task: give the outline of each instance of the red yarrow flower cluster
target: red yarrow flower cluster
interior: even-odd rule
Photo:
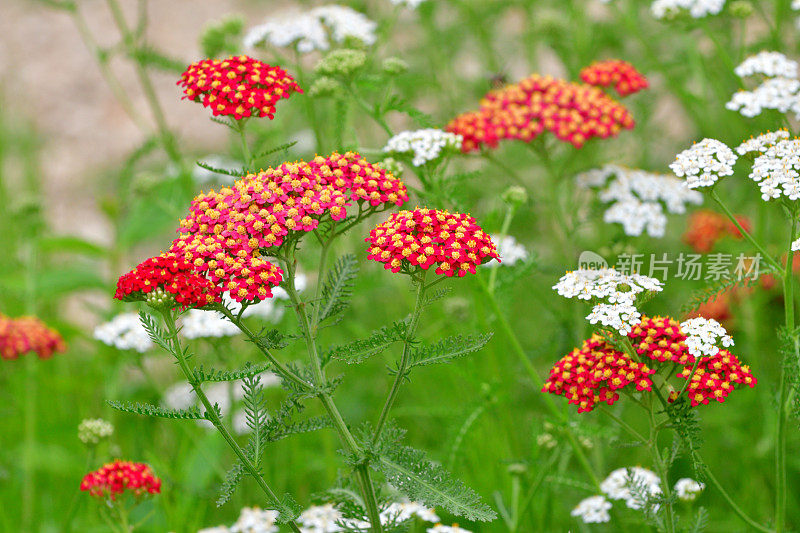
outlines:
[[[66,345],[60,334],[47,326],[39,319],[35,317],[21,317],[14,319],[8,317],[0,313],[0,358],[11,360],[16,359],[27,353],[36,353],[40,359],[47,359],[57,352],[62,352],[66,351]]]
[[[575,349],[556,363],[551,370],[542,390],[555,395],[564,395],[570,404],[578,405],[578,412],[591,412],[599,401],[611,405],[619,399],[619,395],[616,391],[632,383],[638,391],[651,390],[652,382],[649,376],[656,372],[645,364],[634,361],[627,355],[615,349],[599,335],[593,335],[591,339],[586,340],[580,349]]]
[[[685,380],[690,380],[685,392],[693,407],[702,404],[708,404],[711,399],[722,403],[734,389],[736,384],[754,387],[757,381],[747,365],[742,365],[738,358],[727,350],[721,349],[715,356],[702,358],[693,373],[693,365],[688,365],[676,375]],[[673,402],[676,398],[677,393],[672,393],[668,399]]]
[[[586,83],[593,86],[607,87],[613,85],[618,94],[623,97],[647,88],[649,84],[648,80],[629,63],[621,60],[611,59],[613,60],[598,61],[583,69],[580,74],[581,79]]]
[[[205,59],[194,63],[188,67],[177,83],[184,88],[184,98],[199,102],[212,110],[213,115],[231,116],[237,120],[253,116],[274,118],[275,106],[280,99],[289,97],[295,92],[303,92],[293,78],[284,70],[277,66],[273,66],[243,55],[226,59]]]
[[[500,260],[495,245],[489,236],[478,225],[474,218],[466,214],[450,213],[448,211],[422,208],[411,210],[405,210],[392,214],[389,219],[372,230],[366,240],[370,245],[367,258],[384,263],[384,267],[396,273],[402,271],[410,273],[417,269],[426,270],[435,266],[437,274],[462,277],[468,273],[475,274],[477,266],[492,259]]]
[[[113,500],[127,491],[138,497],[161,493],[161,480],[154,475],[150,467],[146,464],[118,460],[107,464],[95,471],[89,473],[83,478],[79,490],[88,492],[91,496],[101,499],[109,498]]]
[[[673,318],[657,316],[653,318],[644,317],[638,325],[634,326],[628,335],[637,354],[661,362],[671,362],[686,365],[694,362],[694,356],[688,353],[688,349],[684,342],[687,337],[680,331],[680,323]]]
[[[189,215],[181,221],[179,238],[174,241],[171,249],[238,301],[262,300],[272,296],[271,288],[281,282],[283,272],[263,257],[268,251],[317,228],[321,220],[342,221],[347,215],[347,207],[355,203],[363,215],[395,205],[402,205],[408,198],[406,187],[399,179],[384,169],[369,163],[355,152],[343,154],[335,153],[327,157],[317,156],[313,160],[288,163],[243,177],[231,186],[197,196],[191,204]]]
[[[710,210],[700,210],[691,214],[688,223],[688,228],[683,236],[683,241],[699,253],[709,253],[718,241],[724,237],[728,236],[738,239],[744,238],[736,226],[725,216]],[[741,215],[736,215],[736,219],[746,231],[750,231],[751,225],[749,219]]]
[[[592,138],[605,138],[617,135],[621,130],[634,128],[634,121],[629,111],[598,88],[592,86],[535,74],[517,83],[490,92],[484,97],[478,110],[459,115],[446,126],[446,130],[463,137],[462,152],[478,151],[485,145],[495,148],[501,140],[513,139],[529,142],[545,131],[550,131],[559,139],[579,147]]]
[[[138,265],[135,269],[119,278],[114,298],[125,301],[136,301],[145,300],[149,294],[158,289],[162,290],[169,295],[183,308],[199,308],[221,301],[220,294],[215,285],[208,279],[198,274],[190,263],[173,253],[166,253],[147,259]]]
[[[712,398],[722,403],[738,384],[754,387],[757,381],[748,368],[727,350],[721,350],[716,356],[702,358],[695,369],[696,358],[689,353],[685,342],[687,338],[680,328],[680,323],[671,317],[651,317],[644,316],[638,325],[634,326],[628,336],[641,362],[634,361],[625,353],[612,346],[601,336],[595,335],[555,364],[542,390],[553,394],[566,396],[569,402],[579,406],[579,412],[591,411],[598,402],[613,403],[620,397],[615,391],[633,382],[638,391],[651,390],[652,381],[647,377],[657,371],[645,364],[647,359],[663,364],[673,364],[684,365],[677,377],[691,380],[684,393],[692,405],[707,404]],[[677,400],[679,391],[672,391],[668,397],[670,402]]]

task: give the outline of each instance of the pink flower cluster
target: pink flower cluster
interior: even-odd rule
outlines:
[[[138,497],[161,493],[161,480],[155,476],[147,464],[118,460],[107,464],[95,471],[86,474],[80,485],[80,490],[88,492],[91,496],[102,499],[109,498],[113,500],[127,491]]]
[[[590,85],[596,86],[607,87],[613,85],[618,94],[623,97],[637,92],[647,88],[649,84],[648,80],[629,63],[621,60],[612,59],[608,60],[595,62],[581,71],[580,76],[583,81]]]
[[[50,358],[56,352],[62,352],[66,350],[66,345],[60,334],[54,330],[47,327],[42,321],[35,317],[21,317],[14,319],[8,317],[0,313],[0,356],[4,359],[16,359],[25,354],[32,352],[37,354],[42,359]]]

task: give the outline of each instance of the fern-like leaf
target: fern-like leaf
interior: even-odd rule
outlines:
[[[406,337],[409,323],[405,320],[394,322],[391,326],[386,326],[374,331],[366,338],[357,340],[346,344],[333,347],[329,350],[327,357],[345,362],[349,364],[361,363],[367,359],[382,352],[394,343],[402,340]]]
[[[243,464],[240,460],[237,460],[227,473],[220,489],[220,493],[216,501],[217,507],[220,507],[229,501],[245,474],[245,468]]]
[[[388,482],[413,501],[423,502],[430,507],[440,507],[457,516],[462,516],[469,520],[489,521],[495,518],[496,514],[489,506],[482,502],[480,496],[460,480],[453,478],[451,474],[442,467],[426,458],[424,452],[406,446],[395,446],[383,451],[374,464],[386,478]]]
[[[358,272],[358,263],[354,254],[347,254],[340,257],[329,273],[326,281],[322,289],[321,301],[316,304],[320,306],[319,315],[319,323],[343,311],[349,305],[348,301],[352,293],[353,284]]]
[[[275,147],[268,148],[254,155],[254,159],[260,159],[279,152],[286,152],[295,145],[296,145],[298,141],[293,141],[284,143]]]
[[[177,409],[167,408],[146,403],[118,402],[120,401],[109,400],[108,403],[111,407],[119,411],[146,416],[170,419],[184,419],[191,420],[204,419],[205,417],[201,411],[196,407],[191,407],[187,409]]]
[[[169,72],[180,74],[186,69],[186,62],[168,56],[152,47],[147,46],[145,47],[140,47],[134,51],[134,57],[140,62],[153,67]]]
[[[247,174],[247,170],[245,168],[237,169],[227,169],[223,168],[215,167],[203,161],[196,161],[196,165],[204,169],[214,173],[221,174],[236,178],[239,178]]]
[[[268,362],[259,363],[255,364],[248,362],[241,368],[229,371],[227,370],[218,370],[213,368],[205,369],[202,365],[192,371],[197,383],[210,382],[214,382],[235,381],[254,376],[268,370],[272,365]]]
[[[492,333],[486,334],[461,336],[463,335],[457,335],[445,338],[431,345],[419,347],[412,352],[411,367],[445,363],[457,358],[479,350],[491,339]]]
[[[758,276],[752,277],[748,277],[724,279],[719,280],[712,284],[693,293],[687,302],[681,308],[681,314],[686,314],[697,309],[703,304],[714,299],[723,292],[735,287],[748,288],[753,286],[758,283],[761,276],[772,274],[776,272],[774,268],[770,267],[759,270]]]

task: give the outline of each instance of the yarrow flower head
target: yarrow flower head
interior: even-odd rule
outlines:
[[[725,216],[710,210],[700,210],[691,214],[688,221],[688,228],[682,237],[683,241],[689,245],[698,253],[707,253],[711,251],[716,243],[724,237],[728,236],[738,239],[742,239],[743,235],[736,226]],[[742,215],[736,215],[737,222],[747,231],[752,227],[748,218]]]
[[[581,348],[577,348],[555,363],[541,391],[565,396],[570,404],[578,405],[578,413],[592,411],[597,403],[605,402],[610,406],[620,398],[616,391],[632,383],[638,391],[651,390],[652,382],[649,376],[656,372],[645,364],[633,361],[630,357],[614,348],[598,335],[594,335],[584,342]]]
[[[581,79],[586,83],[593,86],[607,87],[613,85],[618,94],[623,97],[637,92],[647,88],[649,84],[648,80],[629,63],[621,60],[612,59],[612,60],[599,61],[595,62],[581,70],[580,75]]]
[[[404,131],[389,139],[383,149],[385,153],[400,154],[411,154],[413,158],[412,162],[414,166],[420,166],[426,163],[437,160],[445,153],[450,151],[457,152],[461,150],[462,142],[462,136],[436,129],[430,128],[413,131]]]
[[[601,482],[600,488],[611,500],[623,500],[629,508],[636,510],[642,509],[649,503],[642,498],[650,499],[659,496],[662,492],[660,485],[661,481],[658,475],[646,468],[638,467],[616,469],[609,474],[606,479]]]
[[[736,356],[726,350],[722,349],[713,356],[700,358],[695,370],[693,365],[687,365],[678,375],[679,379],[690,380],[685,393],[689,399],[692,406],[707,405],[712,399],[722,403],[735,388],[737,384],[752,387],[756,385],[757,381],[747,365],[742,365]],[[668,400],[674,402],[677,398],[677,391],[670,394]]]
[[[758,75],[762,75],[766,77],[798,78],[798,62],[788,58],[780,52],[762,51],[745,59],[742,63],[735,68],[734,72],[738,77],[743,78]]]
[[[119,278],[114,298],[124,301],[146,301],[152,305],[172,307],[179,303],[181,308],[198,308],[222,301],[219,292],[212,282],[195,271],[192,264],[172,253],[166,253],[148,259],[138,265],[135,269]]]
[[[607,165],[602,168],[591,170],[576,176],[576,182],[579,188],[599,188],[598,197],[600,201],[611,204],[604,214],[604,222],[609,223],[620,223],[626,235],[637,236],[645,232],[652,237],[664,237],[667,220],[665,210],[670,213],[679,214],[685,213],[687,204],[698,205],[702,203],[702,193],[685,188],[683,181],[673,176],[652,173],[636,169],[630,169],[614,165]]]
[[[704,484],[693,479],[689,478],[681,478],[675,483],[674,490],[677,498],[683,501],[688,502],[694,501],[705,488]]]
[[[279,246],[317,228],[321,220],[342,221],[347,215],[347,206],[355,202],[365,214],[393,205],[400,205],[408,200],[406,188],[402,182],[384,169],[369,163],[356,153],[348,152],[342,155],[335,153],[328,157],[319,156],[308,162],[301,161],[288,163],[246,176],[229,187],[197,196],[191,204],[189,215],[181,221],[180,236],[173,242],[172,251],[180,255],[238,302],[264,300],[272,295],[271,288],[281,282],[282,271],[264,258],[269,248]]]
[[[798,63],[777,52],[763,51],[755,55],[748,57],[745,61],[735,68],[734,72],[741,78],[756,76],[762,77],[760,84],[750,91],[746,90],[741,90],[734,94],[731,99],[726,105],[727,109],[740,112],[744,117],[754,117],[761,114],[763,110],[776,110],[782,113],[793,111],[796,116],[800,116],[800,80],[798,80]]]
[[[610,521],[609,511],[613,505],[603,495],[596,495],[581,500],[575,508],[570,512],[571,516],[579,518],[585,523],[605,523]]]
[[[782,195],[793,201],[800,198],[800,139],[784,139],[778,141],[755,158],[749,177],[758,184],[764,201],[778,198]]]
[[[706,138],[677,155],[675,161],[670,165],[670,169],[679,177],[685,177],[687,188],[693,189],[714,185],[719,178],[733,174],[733,166],[738,158],[729,147],[718,140]]]
[[[751,138],[743,142],[734,149],[739,155],[743,155],[756,152],[763,153],[769,148],[773,146],[781,140],[788,139],[790,135],[787,129],[779,129],[773,132],[770,131]]]
[[[405,210],[391,215],[389,219],[372,230],[365,240],[370,244],[368,258],[384,263],[384,267],[394,272],[412,273],[417,269],[426,270],[435,266],[437,274],[460,277],[476,271],[476,267],[498,257],[496,248],[490,237],[477,224],[474,218],[468,215],[424,208],[418,208],[412,211]]]
[[[681,328],[683,332],[687,337],[685,341],[690,354],[696,357],[709,357],[717,355],[720,351],[719,344],[726,348],[731,346],[735,343],[723,326],[713,319],[708,319],[701,317],[695,317],[681,323]]]
[[[186,315],[181,318],[181,333],[186,339],[207,338],[215,338],[238,335],[240,332],[239,328],[218,311],[209,310],[191,309]]]
[[[270,65],[243,55],[222,60],[218,59],[204,59],[189,66],[177,83],[184,88],[184,98],[202,103],[204,107],[210,108],[214,116],[231,116],[237,120],[253,116],[274,118],[275,106],[280,99],[290,97],[294,92],[304,92],[290,75],[279,67]]]
[[[279,514],[276,510],[263,510],[258,507],[245,507],[240,510],[240,515],[237,520],[228,530],[231,533],[278,533],[279,529],[277,522]]]
[[[137,313],[122,313],[115,316],[109,321],[99,325],[94,329],[93,337],[107,345],[112,346],[120,350],[134,350],[140,353],[146,352],[152,348],[153,344],[147,332],[143,326]]]
[[[635,307],[636,297],[647,292],[660,292],[663,284],[657,279],[637,274],[623,274],[610,267],[600,269],[580,269],[566,273],[553,288],[560,295],[567,298],[575,298],[594,301],[594,306],[591,312],[586,318],[593,324],[599,323],[604,326],[613,328],[623,335],[627,335],[633,326],[638,323],[641,315]]]
[[[653,318],[644,317],[640,323],[636,325],[628,335],[637,354],[662,363],[670,362],[685,365],[690,365],[695,361],[685,342],[686,336],[682,333],[679,322],[673,318],[657,316]]]
[[[427,533],[472,533],[471,531],[460,527],[456,524],[450,525],[450,526],[442,524],[437,524],[432,527],[427,529]]]
[[[161,485],[161,480],[155,476],[147,464],[116,460],[95,471],[89,473],[83,478],[79,490],[88,492],[92,496],[104,500],[109,499],[113,500],[127,492],[133,494],[136,498],[160,493]]]
[[[114,428],[111,423],[103,419],[86,419],[82,420],[78,427],[78,437],[86,446],[96,446],[100,441],[109,437],[113,434]]]
[[[377,39],[375,32],[378,25],[362,14],[346,6],[328,5],[314,8],[301,13],[286,13],[268,20],[263,24],[252,28],[245,36],[243,41],[245,48],[268,44],[279,48],[293,46],[299,53],[308,53],[315,50],[324,51],[330,49],[330,40],[336,43],[342,43],[346,40],[355,39],[367,45],[373,45]]]
[[[598,88],[579,83],[574,83],[535,74],[517,83],[491,92],[484,97],[478,110],[459,115],[446,126],[445,130],[463,136],[462,149],[464,153],[480,150],[482,146],[496,147],[500,140],[513,139],[529,142],[546,130],[552,132],[558,139],[580,147],[594,137],[604,138],[615,136],[624,129],[633,129],[634,121],[628,110]]]
[[[21,317],[13,319],[0,313],[0,358],[12,360],[28,353],[36,353],[40,359],[47,359],[57,352],[62,352],[66,350],[66,345],[60,334],[47,326],[39,319],[35,317]]]

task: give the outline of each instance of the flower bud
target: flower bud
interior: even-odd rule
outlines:
[[[752,3],[746,0],[738,0],[731,3],[729,8],[732,16],[739,18],[747,18],[753,13],[754,9]]]
[[[502,200],[510,206],[516,208],[521,206],[527,202],[529,198],[526,190],[520,186],[511,186],[506,189],[502,195]]]
[[[383,61],[382,66],[383,72],[389,75],[393,76],[402,74],[406,72],[409,68],[408,63],[401,59],[397,57],[389,57]]]
[[[113,434],[114,428],[111,423],[103,419],[85,419],[78,425],[78,437],[85,445],[90,447],[95,446],[101,441],[109,437]]]
[[[321,59],[315,67],[315,73],[325,76],[340,77],[351,77],[366,64],[366,55],[364,51],[349,49],[339,49],[331,52]]]

